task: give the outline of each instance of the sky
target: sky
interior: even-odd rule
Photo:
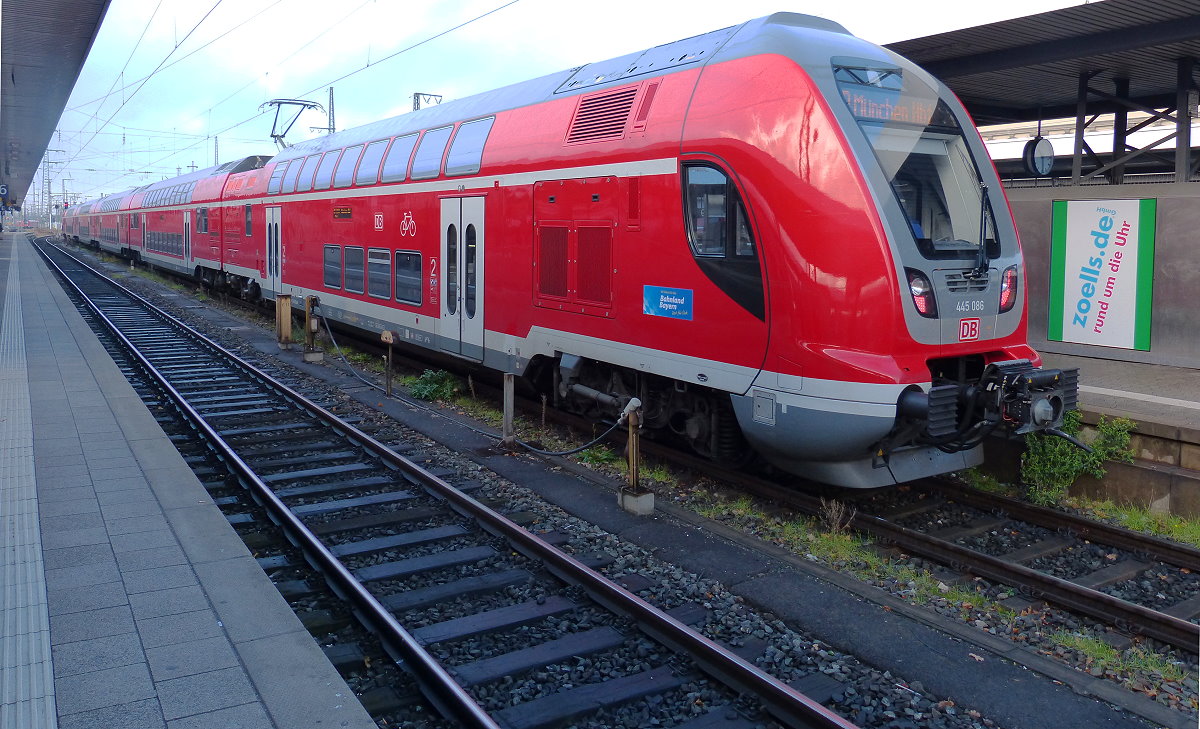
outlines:
[[[52,193],[82,201],[253,154],[272,154],[278,149],[270,137],[274,110],[264,103],[277,98],[307,99],[328,106],[328,87],[334,86],[335,124],[338,131],[408,112],[416,91],[457,98],[733,25],[782,10],[822,16],[840,23],[857,36],[881,44],[1082,4],[1083,0],[1009,0],[1003,3],[950,3],[943,0],[858,0],[852,3],[805,0],[607,0],[585,3],[574,0],[113,0],[49,147]],[[311,109],[300,116],[286,138],[291,144],[316,135],[330,123],[325,113]]]

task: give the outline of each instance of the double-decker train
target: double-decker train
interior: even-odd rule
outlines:
[[[998,428],[1014,432],[1055,429],[1075,402],[1076,372],[1041,369],[1039,356],[1026,344],[1025,274],[1017,233],[994,168],[966,111],[946,87],[911,63],[821,18],[783,13],[296,144],[273,156],[250,157],[74,206],[64,217],[64,236],[256,298],[318,296],[321,315],[365,330],[398,332],[401,341],[525,376],[565,407],[600,418],[614,417],[633,397],[641,400],[643,427],[682,438],[700,453],[733,463],[753,452],[784,469],[837,486],[876,487],[963,468],[982,460],[981,439]]]

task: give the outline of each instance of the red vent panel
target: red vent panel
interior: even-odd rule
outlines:
[[[541,295],[565,298],[567,293],[568,231],[567,227],[543,226],[539,229],[538,269],[538,290]]]
[[[578,106],[567,136],[567,143],[585,142],[615,139],[619,139],[623,136],[638,89],[634,86],[604,92],[583,97]]]
[[[611,227],[579,227],[578,234],[577,298],[581,301],[596,304],[611,305],[612,289],[612,231]]]

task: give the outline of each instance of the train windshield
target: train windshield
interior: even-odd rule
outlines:
[[[906,216],[919,250],[928,258],[976,258],[982,239],[992,248],[995,227],[979,173],[956,117],[934,89],[915,74],[897,67],[859,59],[834,58],[833,67],[838,90],[867,139]]]

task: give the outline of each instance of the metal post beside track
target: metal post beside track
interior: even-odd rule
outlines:
[[[313,310],[319,303],[318,297],[309,295],[305,297],[305,342],[303,358],[308,362],[319,362],[323,360],[323,353],[316,348],[316,334],[318,330],[318,323]]]
[[[387,352],[385,360],[385,393],[387,397],[391,398],[393,390],[393,345],[399,338],[398,332],[388,330],[384,330],[380,336],[382,341],[387,345]]]
[[[276,298],[276,327],[277,341],[281,349],[286,350],[291,349],[292,339],[292,325],[291,294],[278,294]]]
[[[515,449],[516,441],[514,421],[515,401],[515,374],[506,372],[503,376],[503,414],[502,437],[502,447],[509,449]]]
[[[640,441],[639,437],[640,421],[640,403],[637,404],[627,408],[624,414],[627,418],[628,436],[627,446],[628,470],[627,484],[618,491],[618,504],[625,510],[635,515],[644,516],[652,514],[654,510],[654,492],[644,488],[640,484],[639,468],[640,462]]]

